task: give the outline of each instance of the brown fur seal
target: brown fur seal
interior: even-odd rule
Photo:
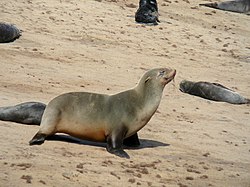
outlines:
[[[139,7],[135,14],[135,21],[139,23],[151,24],[155,25],[159,24],[156,22],[160,22],[158,18],[159,17],[157,1],[155,0],[140,0],[139,3]]]
[[[210,3],[200,4],[200,6],[204,6],[217,9],[228,11],[241,13],[250,14],[250,0],[230,0],[232,1],[228,1],[216,3]]]
[[[176,71],[164,68],[150,70],[144,74],[135,88],[112,95],[82,92],[77,92],[67,93],[59,96],[50,101],[45,110],[41,122],[40,129],[30,142],[30,145],[41,144],[45,141],[45,138],[58,132],[65,133],[75,137],[87,140],[103,142],[107,142],[107,151],[118,156],[129,158],[129,155],[124,151],[122,146],[124,142],[131,145],[139,145],[137,131],[144,127],[151,118],[157,109],[160,103],[164,87],[168,83],[175,77]]]
[[[15,26],[11,24],[5,23],[0,23],[0,43],[5,43],[12,42],[21,36],[21,31]]]
[[[27,103],[22,103],[14,106],[2,107],[0,107],[0,120],[7,121],[18,122],[16,123],[30,124],[39,125],[41,121],[42,116],[46,106],[45,104],[38,102],[25,102]]]
[[[243,97],[236,92],[233,91],[220,84],[216,83],[202,82],[193,82],[185,80],[183,80],[180,84],[180,89],[182,92],[201,97],[207,99],[215,101],[220,101],[227,102],[233,104],[249,104],[250,102],[250,100]]]

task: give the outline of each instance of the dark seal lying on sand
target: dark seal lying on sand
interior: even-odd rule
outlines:
[[[222,10],[235,12],[242,13],[250,14],[250,0],[231,0],[233,1],[228,1],[217,3],[218,2],[212,3],[208,3],[200,4],[200,6],[204,6],[212,8],[214,8]]]
[[[27,103],[22,103],[14,106],[2,107],[0,107],[0,120],[7,121],[18,122],[16,123],[30,124],[39,125],[41,121],[42,116],[46,106],[45,104],[38,102],[25,102]]]
[[[15,26],[11,24],[5,23],[0,23],[0,43],[5,43],[12,42],[19,38],[21,35],[21,31]]]
[[[180,84],[180,91],[193,95],[201,97],[207,99],[215,101],[219,101],[226,102],[233,104],[249,104],[250,102],[250,100],[241,96],[241,95],[236,92],[229,89],[224,86],[217,83],[201,82],[193,82],[185,80],[183,80]]]
[[[139,7],[136,13],[135,14],[135,21],[139,23],[151,24],[155,25],[159,24],[156,22],[160,22],[158,18],[159,17],[158,10],[157,1],[155,0],[140,0],[139,5]]]

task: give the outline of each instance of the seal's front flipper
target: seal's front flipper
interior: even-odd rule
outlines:
[[[29,141],[29,145],[40,145],[44,143],[45,139],[47,136],[46,134],[40,133],[39,132],[32,138],[33,139]]]
[[[106,148],[109,153],[113,154],[122,158],[130,158],[128,154],[122,149],[122,144],[118,146],[117,143],[118,142],[114,143],[111,139],[112,138],[108,138],[107,142],[107,146]]]
[[[113,154],[122,158],[126,158],[128,159],[131,157],[122,149],[111,149],[109,150],[107,149],[109,153]]]
[[[120,157],[125,158],[130,158],[128,154],[124,151],[122,145],[123,147],[123,140],[127,131],[127,128],[125,127],[123,127],[118,130],[114,131],[112,134],[107,137],[107,146],[106,148],[109,153],[114,154]]]
[[[138,136],[138,135],[136,132],[135,134],[125,139],[124,138],[123,145],[130,147],[139,147],[140,146],[140,142]]]
[[[212,84],[219,87],[229,90],[234,92],[234,91],[218,83],[210,83]],[[208,82],[208,84],[209,84],[209,83]]]

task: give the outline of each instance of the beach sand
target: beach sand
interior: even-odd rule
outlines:
[[[82,186],[96,187],[101,186],[137,186],[196,187],[211,186],[250,187],[250,105],[236,105],[211,101],[179,92],[179,84],[182,80],[218,82],[250,99],[250,16],[197,6],[200,3],[209,2],[200,0],[159,0],[158,3],[161,23],[156,26],[147,26],[135,23],[134,15],[138,7],[138,0],[12,0],[0,0],[0,21],[14,24],[23,31],[22,36],[13,43],[0,44],[0,106],[9,106],[30,101],[48,102],[58,95],[66,92],[79,91],[113,94],[134,87],[146,70],[158,67],[170,67],[177,70],[175,81],[167,85],[164,91],[161,103],[157,111],[150,121],[139,133],[142,146],[138,149],[124,149],[132,158],[123,159],[108,153],[105,148],[105,144],[99,144],[86,142],[48,141],[39,146],[29,146],[28,142],[34,135],[40,127],[0,121],[0,187],[49,186],[77,187]]]

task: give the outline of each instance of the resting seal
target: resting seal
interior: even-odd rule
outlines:
[[[27,103],[22,103],[15,106],[1,107],[0,108],[0,120],[7,121],[18,122],[16,123],[32,124],[39,125],[41,121],[42,116],[46,106],[45,104],[37,102],[25,102]]]
[[[12,42],[17,39],[21,36],[21,32],[18,28],[11,24],[4,23],[0,23],[0,43],[5,43]]]
[[[49,102],[44,112],[41,123],[40,129],[30,142],[30,145],[41,144],[45,141],[45,138],[59,132],[68,134],[75,137],[87,140],[103,142],[107,142],[107,151],[118,156],[129,158],[129,156],[122,148],[123,143],[138,146],[139,142],[137,132],[147,124],[157,109],[160,103],[164,86],[174,78],[177,71],[165,68],[151,69],[143,75],[136,87],[113,95],[109,95],[84,92],[73,92],[60,95]]]
[[[250,0],[231,0],[233,1],[228,1],[217,3],[210,3],[200,4],[200,6],[204,6],[212,8],[214,8],[222,10],[230,11],[234,12],[243,13],[249,14],[250,12]]]
[[[135,21],[139,23],[143,23],[157,25],[158,23],[156,22],[160,22],[158,18],[159,17],[158,10],[157,1],[155,0],[140,0],[139,5],[139,7],[136,13],[135,14]]]
[[[229,89],[224,86],[217,83],[201,82],[193,82],[185,80],[183,80],[180,84],[180,91],[193,95],[201,97],[207,99],[215,101],[220,101],[227,102],[233,104],[249,104],[250,102],[250,100],[243,97],[236,92],[233,91]]]

